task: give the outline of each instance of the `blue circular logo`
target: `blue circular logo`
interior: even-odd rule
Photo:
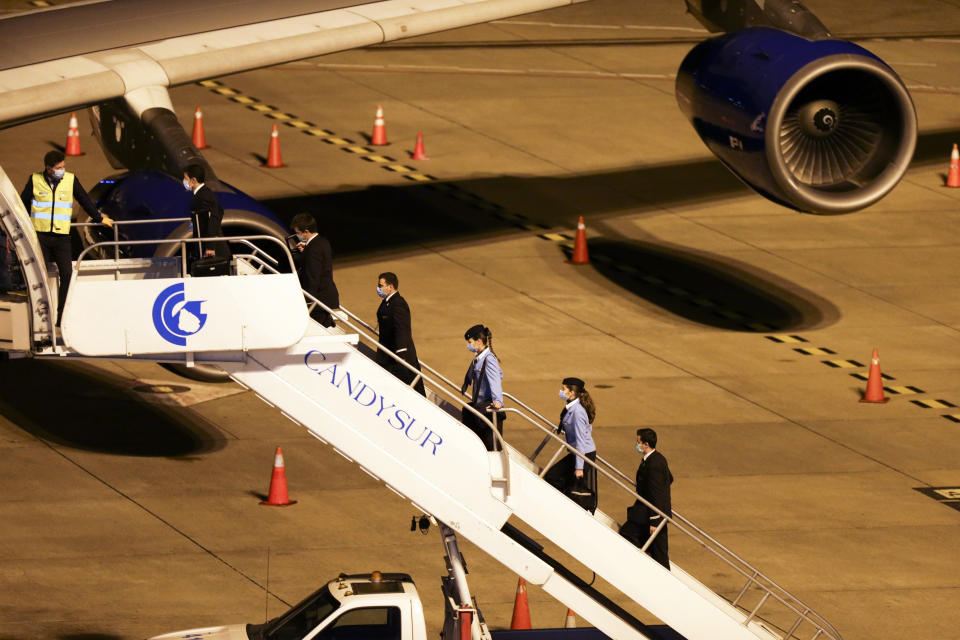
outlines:
[[[177,346],[186,347],[186,337],[198,333],[206,323],[207,317],[201,310],[201,306],[204,301],[186,301],[183,282],[179,282],[168,287],[161,292],[156,299],[153,306],[153,323],[159,335],[168,342]]]

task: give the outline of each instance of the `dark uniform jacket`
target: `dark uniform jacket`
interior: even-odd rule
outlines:
[[[380,343],[401,358],[416,368],[419,368],[419,362],[412,336],[411,315],[409,305],[397,291],[387,299],[382,301],[377,311],[379,330]],[[378,352],[377,360],[380,365],[392,370],[402,367],[386,354]]]
[[[332,310],[339,308],[339,293],[333,279],[332,256],[332,250],[329,242],[324,236],[314,235],[305,246],[302,253],[302,260],[299,275],[302,288]]]
[[[195,237],[222,237],[222,222],[225,212],[219,203],[215,193],[207,186],[203,185],[194,194],[190,204],[190,212],[195,221]],[[214,249],[218,257],[230,257],[230,252],[226,242],[203,242],[203,250]]]
[[[658,451],[654,450],[646,460],[642,461],[637,470],[636,479],[636,492],[642,497],[668,515],[672,516],[670,485],[673,481],[673,477],[669,469],[666,458]],[[662,518],[656,511],[650,509],[642,502],[638,500],[628,511],[628,519],[636,524],[647,527],[659,525]]]

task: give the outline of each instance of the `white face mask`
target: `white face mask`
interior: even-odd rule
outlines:
[[[569,401],[565,394],[566,393],[564,389],[560,389],[559,392],[559,398],[565,401]]]
[[[467,350],[473,353],[477,353],[478,349],[470,343],[467,343],[466,346]]]
[[[182,182],[182,183],[184,187],[187,191],[192,191],[192,187],[188,179],[184,178]]]
[[[636,444],[636,448],[637,452],[641,455],[644,455],[644,451],[642,445],[639,443]]]
[[[57,169],[53,171],[53,177],[58,180],[62,179],[64,177],[65,173],[65,169]]]

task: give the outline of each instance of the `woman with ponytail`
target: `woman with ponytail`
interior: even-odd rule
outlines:
[[[494,422],[502,435],[502,424],[505,414],[499,411],[489,412],[489,407],[498,410],[503,407],[502,381],[503,373],[498,359],[493,350],[491,330],[480,323],[469,328],[464,335],[467,349],[476,355],[467,370],[461,390],[465,394],[468,387],[472,387],[471,406]],[[461,415],[462,422],[477,434],[484,443],[488,451],[498,450],[497,440],[488,425],[478,419],[474,413],[464,408]]]
[[[595,444],[592,437],[592,424],[596,416],[596,407],[582,380],[573,376],[563,379],[559,395],[566,404],[561,413],[561,418],[558,430],[564,434],[568,444],[579,452],[583,457],[570,453],[550,468],[544,476],[546,481],[592,513],[597,509],[597,475],[595,467],[585,463],[584,457],[595,463],[597,455]]]

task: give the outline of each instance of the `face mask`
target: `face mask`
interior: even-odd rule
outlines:
[[[644,452],[641,444],[637,443],[636,446],[636,450],[639,454],[644,455]]]
[[[467,350],[473,353],[477,353],[478,349],[468,342],[466,345]]]
[[[62,179],[63,178],[65,174],[65,170],[63,169],[57,169],[53,171],[53,177],[58,180]]]
[[[382,289],[380,286],[377,286],[377,295],[382,299],[386,299],[387,295]]]
[[[559,391],[559,395],[560,399],[567,401],[568,400],[563,389],[560,389]]]
[[[192,192],[192,188],[189,181],[187,179],[183,179],[182,183],[185,189]]]

